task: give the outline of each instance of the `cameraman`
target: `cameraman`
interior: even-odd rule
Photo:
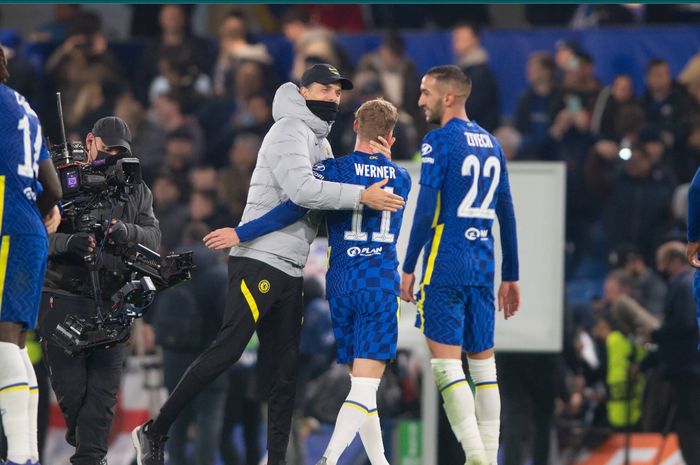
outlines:
[[[94,258],[99,274],[101,309],[106,312],[110,307],[109,299],[130,277],[118,254],[139,242],[154,251],[160,245],[161,234],[153,211],[151,190],[142,182],[127,194],[125,201],[113,200],[111,205],[99,207],[82,216],[78,230],[72,230],[77,227],[66,222],[59,227],[58,232],[49,236],[49,262],[41,303],[40,325],[44,340],[42,347],[50,372],[51,383],[67,425],[66,441],[77,448],[70,462],[74,465],[91,465],[106,464],[109,433],[123,365],[124,347],[119,345],[82,352],[73,357],[68,355],[50,339],[53,330],[70,314],[88,319],[96,316],[98,303],[91,285],[87,259],[95,252],[99,255]],[[89,163],[109,157],[131,156],[131,132],[120,118],[112,116],[98,120],[86,138],[85,145]],[[102,236],[107,239],[103,250],[101,246]]]

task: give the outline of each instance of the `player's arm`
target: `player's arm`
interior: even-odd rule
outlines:
[[[59,179],[45,143],[42,136],[42,146],[40,152],[38,163],[39,164],[38,179],[42,187],[42,191],[37,198],[37,205],[44,220],[44,223],[49,233],[55,233],[60,223],[61,217],[57,202],[62,199],[62,189]]]
[[[499,220],[502,257],[501,284],[498,295],[499,310],[503,310],[505,319],[511,318],[518,310],[520,305],[519,271],[516,222],[505,158],[501,152],[500,156],[502,165],[501,178],[499,183],[496,207],[496,214]]]
[[[232,247],[242,242],[250,241],[290,225],[302,218],[310,210],[296,204],[289,199],[262,216],[256,219],[235,228],[221,228],[211,232],[203,239],[205,244],[208,248],[218,250]],[[339,181],[335,161],[335,159],[330,158],[314,166],[313,173],[314,177],[325,182]]]
[[[376,184],[367,189],[355,185],[322,181],[313,177],[306,136],[302,130],[297,124],[304,124],[300,122],[289,121],[287,125],[279,125],[274,136],[275,141],[266,149],[270,155],[270,163],[273,176],[289,199],[298,205],[309,209],[324,210],[354,209],[364,204],[373,209],[381,210],[396,211],[403,206],[403,201],[400,197],[381,189],[381,185]]]
[[[445,178],[447,167],[447,154],[441,153],[441,146],[437,131],[433,131],[424,138],[421,153],[421,163],[420,188],[406,255],[403,262],[401,288],[401,298],[405,301],[415,303],[414,291],[415,277],[414,272],[421,250],[428,240],[432,229],[436,224],[439,193]]]
[[[689,264],[696,268],[700,268],[700,260],[697,258],[700,251],[700,170],[698,170],[695,175],[690,185],[688,196],[687,240],[688,241],[687,250],[687,257]]]

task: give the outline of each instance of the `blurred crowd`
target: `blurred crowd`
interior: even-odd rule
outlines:
[[[81,140],[99,117],[115,114],[128,123],[133,135],[132,151],[141,161],[145,181],[151,187],[162,232],[161,251],[196,249],[197,279],[160,296],[142,336],[148,347],[156,343],[164,350],[165,384],[171,388],[191,361],[214,336],[218,323],[211,313],[225,289],[226,271],[221,255],[206,250],[199,239],[215,228],[237,225],[245,206],[248,186],[262,139],[274,121],[273,95],[279,84],[297,80],[308,65],[326,61],[353,78],[355,89],[343,94],[340,112],[329,139],[336,155],[353,151],[353,111],[363,102],[381,95],[401,110],[393,153],[396,160],[412,160],[428,127],[417,104],[421,77],[397,28],[450,27],[455,62],[471,76],[474,90],[467,103],[468,115],[498,137],[509,160],[565,161],[567,176],[566,211],[566,262],[567,302],[564,355],[500,354],[499,361],[505,415],[503,435],[506,465],[520,465],[526,455],[543,465],[553,452],[550,429],[557,425],[560,452],[571,455],[616,429],[659,431],[684,419],[682,410],[669,420],[663,407],[682,397],[672,379],[700,378],[697,333],[689,330],[695,306],[681,243],[685,236],[688,184],[700,164],[700,53],[675,77],[662,57],[646,63],[645,89],[637,95],[630,76],[620,74],[610,83],[596,79],[595,57],[570,39],[558,42],[554,50],[533,53],[527,60],[527,88],[510,119],[499,113],[498,78],[491,72],[489,55],[480,43],[481,28],[493,22],[482,5],[462,5],[463,14],[446,15],[422,5],[401,6],[402,14],[391,14],[398,5],[371,5],[371,14],[355,5],[272,8],[271,14],[294,52],[290,76],[280,76],[274,55],[254,34],[269,27],[263,16],[233,8],[220,18],[216,37],[199,37],[190,32],[191,6],[159,5],[149,26],[132,25],[146,36],[140,59],[125,64],[116,59],[101,17],[84,6],[63,4],[54,7],[54,19],[24,39],[10,29],[0,29],[0,41],[9,60],[10,86],[29,98],[54,142],[59,137],[53,92],[61,91],[68,139]],[[260,457],[259,426],[265,387],[257,385],[254,342],[245,358],[207,391],[173,434],[186,438],[188,421],[202,428],[195,451],[201,464],[210,463],[220,444],[225,464],[256,464]],[[334,371],[332,331],[320,275],[307,278],[302,392],[297,433],[301,439],[337,409],[327,392],[341,392],[346,377]],[[574,27],[694,18],[698,11],[691,6],[639,5],[547,6],[548,15],[537,5],[526,5],[525,15],[531,24],[568,23]],[[419,415],[419,377],[416,363],[404,353],[385,379],[383,418]],[[334,31],[362,31],[371,26],[386,31],[380,46],[353,64],[335,39]],[[23,42],[51,44],[45,62],[36,63],[23,55]],[[235,423],[243,423],[246,452],[244,459],[231,450],[230,433]],[[188,463],[183,448],[170,451],[172,464]],[[297,439],[295,453],[303,457],[304,442]],[[534,415],[528,415],[523,403],[534,405]],[[520,446],[531,443],[530,453]]]

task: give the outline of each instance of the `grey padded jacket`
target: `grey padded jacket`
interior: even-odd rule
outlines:
[[[298,205],[314,210],[354,209],[360,205],[361,186],[320,181],[312,175],[312,165],[333,156],[330,145],[326,138],[332,125],[314,115],[308,108],[296,85],[290,82],[280,86],[274,97],[272,111],[275,122],[263,140],[251,180],[245,209],[242,217],[241,225],[264,215],[281,203],[289,199]],[[310,213],[300,220],[285,228],[231,248],[230,256],[245,257],[262,261],[292,276],[300,277],[308,256],[310,244],[316,236],[318,227],[317,215]]]

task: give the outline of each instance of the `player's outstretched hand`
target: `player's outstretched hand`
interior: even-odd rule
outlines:
[[[504,317],[506,320],[515,315],[519,309],[520,303],[520,293],[519,282],[515,281],[503,281],[499,287],[498,298],[498,305],[499,311],[504,311]]]
[[[219,250],[229,248],[239,244],[240,240],[234,228],[220,228],[206,235],[203,239],[205,246],[210,249]]]
[[[50,234],[56,232],[61,221],[61,217],[60,212],[58,206],[54,206],[50,212],[44,217],[43,221],[48,233]]]
[[[695,268],[700,269],[700,260],[698,260],[698,254],[700,251],[700,242],[689,242],[687,245],[687,259],[689,264]]]
[[[360,199],[361,203],[375,210],[396,212],[405,205],[402,197],[389,192],[383,189],[383,187],[388,181],[387,177],[362,191]]]
[[[406,273],[402,273],[401,286],[400,288],[401,292],[401,299],[406,302],[411,302],[415,304],[416,302],[414,293],[415,277],[415,273]]]

